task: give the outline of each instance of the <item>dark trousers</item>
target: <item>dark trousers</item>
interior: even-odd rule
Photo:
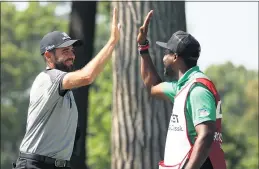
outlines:
[[[49,164],[41,162],[40,162],[36,160],[25,158],[21,158],[19,157],[16,162],[17,163],[13,163],[13,169],[72,169],[69,167],[55,167],[55,165],[53,164]]]
[[[202,166],[201,169],[213,169],[213,167],[209,158],[208,157]]]
[[[200,169],[213,169],[213,167],[209,158],[208,157]],[[183,168],[184,169],[186,164],[188,163],[188,158],[187,161]]]

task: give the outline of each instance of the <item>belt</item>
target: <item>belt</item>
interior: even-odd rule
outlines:
[[[19,157],[22,158],[30,159],[34,160],[48,164],[54,164],[56,168],[57,167],[71,167],[70,161],[64,160],[56,159],[49,157],[41,155],[36,154],[24,153],[20,152]]]

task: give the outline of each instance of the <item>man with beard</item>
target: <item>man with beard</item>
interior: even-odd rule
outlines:
[[[45,35],[40,42],[40,53],[44,56],[47,66],[46,70],[40,73],[36,78],[32,85],[30,93],[30,102],[28,110],[26,133],[21,143],[19,156],[13,167],[17,169],[54,169],[58,168],[69,169],[71,165],[69,161],[71,157],[73,149],[78,119],[78,112],[74,98],[71,89],[91,84],[104,67],[109,60],[116,44],[119,40],[120,34],[120,24],[117,25],[117,10],[114,8],[110,39],[98,54],[86,65],[81,69],[76,71],[72,71],[74,61],[76,57],[74,53],[74,47],[78,47],[82,44],[82,40],[72,40],[66,33],[57,31],[51,32]]]
[[[178,31],[174,33],[167,43],[161,42],[156,42],[157,45],[165,49],[165,54],[163,60],[165,68],[165,74],[171,77],[177,81],[163,82],[156,71],[149,54],[149,44],[147,38],[148,27],[153,11],[150,11],[147,16],[143,24],[140,28],[137,40],[141,57],[141,75],[149,93],[153,96],[170,101],[174,104],[168,129],[164,155],[164,160],[159,163],[159,169],[226,169],[226,165],[224,157],[224,153],[221,147],[222,142],[221,127],[221,102],[215,86],[203,72],[199,70],[197,63],[200,53],[200,43],[190,34],[183,31]]]

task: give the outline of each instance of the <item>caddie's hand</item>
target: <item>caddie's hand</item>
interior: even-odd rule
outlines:
[[[114,8],[113,11],[113,15],[111,27],[111,32],[110,39],[113,43],[117,43],[119,41],[120,37],[120,31],[121,27],[120,23],[117,22],[118,18],[118,12],[116,8]]]
[[[144,44],[147,38],[147,35],[149,23],[151,18],[153,14],[153,10],[151,10],[147,15],[145,19],[144,23],[139,29],[139,33],[137,37],[137,41],[140,45]]]

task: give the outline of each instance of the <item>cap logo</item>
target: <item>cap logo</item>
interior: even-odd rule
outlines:
[[[71,39],[64,31],[63,34],[62,32],[63,38],[62,39],[64,40]]]
[[[55,45],[50,45],[52,46],[48,46],[44,49],[48,51],[54,49]]]

